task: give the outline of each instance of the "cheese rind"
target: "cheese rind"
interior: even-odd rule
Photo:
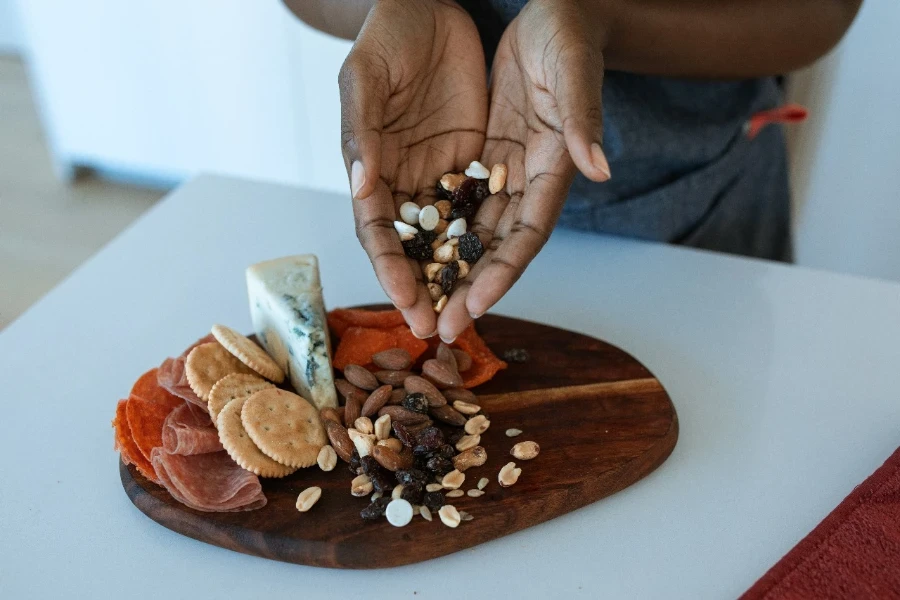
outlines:
[[[251,316],[254,329],[260,343],[288,376],[296,392],[310,401],[318,408],[337,407],[337,397],[334,385],[330,341],[316,255],[298,255],[259,263],[248,268],[246,274]]]

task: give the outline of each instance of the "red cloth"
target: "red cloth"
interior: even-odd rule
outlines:
[[[854,490],[836,509],[742,596],[742,600],[811,599],[900,599],[900,448],[879,469]]]

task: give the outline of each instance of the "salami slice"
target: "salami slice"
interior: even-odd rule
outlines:
[[[209,453],[223,450],[217,431],[213,425],[209,415],[190,403],[184,403],[169,414],[164,423],[162,434],[163,449],[170,454],[191,455]]]
[[[168,416],[174,409],[183,404],[181,399],[173,395],[157,384],[157,369],[152,369],[143,375],[135,385],[125,407],[126,411],[127,422],[134,442],[144,457],[149,461],[153,449],[162,445],[162,436],[163,424]]]
[[[188,383],[185,371],[185,356],[180,356],[176,358],[167,358],[159,368],[157,375],[158,384],[169,392],[187,401],[201,409],[205,412],[208,411],[207,403],[197,396]]]
[[[113,425],[115,429],[115,450],[119,452],[122,460],[126,465],[131,464],[135,466],[141,474],[155,483],[159,483],[151,463],[142,453],[134,441],[128,422],[126,408],[127,400],[121,400],[118,404]]]
[[[267,500],[264,494],[258,477],[238,466],[224,451],[186,456],[175,454],[169,454],[161,448],[155,448],[152,453],[151,462],[160,481],[173,497],[187,506],[196,510],[207,512],[231,512],[253,510],[265,506]]]

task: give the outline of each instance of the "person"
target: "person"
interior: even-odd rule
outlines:
[[[342,147],[351,187],[357,233],[384,290],[418,337],[437,335],[449,343],[472,321],[501,299],[544,245],[557,222],[565,226],[785,261],[791,258],[790,205],[783,131],[780,126],[747,127],[777,115],[782,96],[780,75],[809,64],[835,46],[853,21],[862,0],[391,0],[284,0],[296,15],[317,29],[356,41],[341,69]],[[508,165],[507,190],[487,198],[469,226],[485,243],[486,251],[437,317],[417,264],[406,258],[392,224],[402,201],[427,201],[442,173],[462,171],[475,157],[488,167],[499,162]]]

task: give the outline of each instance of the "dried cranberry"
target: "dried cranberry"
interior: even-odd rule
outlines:
[[[421,504],[423,497],[425,485],[422,483],[415,482],[404,486],[400,497],[414,505]]]
[[[418,445],[426,448],[429,450],[435,450],[442,446],[444,440],[443,433],[437,427],[429,426],[418,433],[416,440]]]
[[[444,504],[444,496],[439,490],[434,492],[426,492],[423,497],[423,503],[431,512],[437,512]]]
[[[428,413],[428,402],[423,393],[413,393],[408,395],[402,400],[401,405],[405,408],[419,413],[426,414]]]
[[[423,484],[427,481],[428,476],[424,471],[414,468],[412,469],[396,471],[396,478],[399,484],[408,485],[414,483],[419,483]]]
[[[484,252],[484,248],[480,240],[477,235],[471,232],[467,232],[459,237],[458,248],[460,259],[467,261],[471,266],[480,259]]]
[[[416,436],[408,430],[406,426],[399,422],[392,422],[392,428],[397,438],[406,446],[412,448],[416,443]]]
[[[454,469],[453,461],[439,456],[433,456],[426,462],[426,468],[436,475],[441,476],[445,475]]]
[[[384,516],[387,505],[391,502],[391,497],[381,497],[374,501],[360,512],[361,517],[366,520],[375,520]]]
[[[448,295],[450,294],[459,274],[459,265],[458,261],[452,261],[440,270],[440,282],[443,293]]]

